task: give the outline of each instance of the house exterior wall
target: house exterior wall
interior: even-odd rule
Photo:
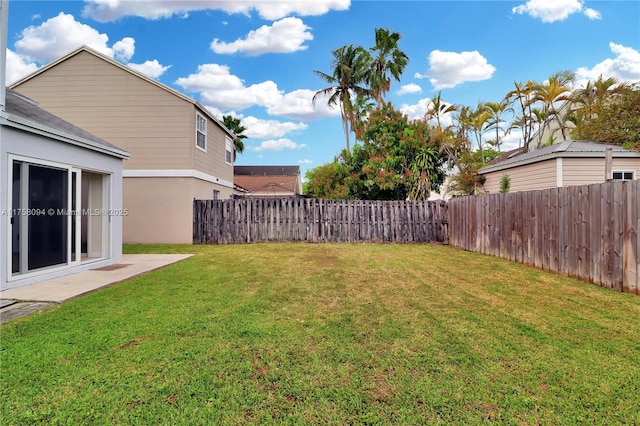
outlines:
[[[212,199],[214,190],[219,190],[221,199],[230,197],[232,189],[227,187],[191,177],[130,177],[124,179],[124,198],[123,203],[128,212],[124,219],[124,243],[166,243],[191,244],[193,240],[193,199]]]
[[[3,208],[10,206],[9,193],[9,187],[11,180],[9,173],[11,169],[9,162],[9,155],[19,156],[38,161],[47,161],[90,170],[110,175],[108,192],[110,196],[112,210],[122,210],[122,160],[117,158],[34,134],[17,130],[7,126],[0,126],[0,196]],[[111,217],[111,224],[108,230],[110,239],[109,250],[105,259],[66,268],[58,268],[40,271],[35,275],[30,274],[23,278],[17,277],[13,279],[8,278],[9,264],[10,215],[4,210],[0,216],[0,276],[0,288],[4,290],[14,288],[92,268],[101,267],[120,262],[122,258],[122,217],[117,215]]]
[[[563,174],[562,180],[563,186],[585,185],[595,183],[600,183],[605,181],[605,162],[604,158],[563,158],[562,166]],[[612,171],[635,171],[636,180],[640,175],[640,159],[636,158],[614,158],[612,162]]]
[[[233,177],[233,166],[226,163],[225,156],[226,132],[222,131],[219,126],[207,118],[207,132],[206,153],[196,147],[195,138],[195,133],[196,113],[204,114],[196,108],[192,108],[191,119],[192,124],[190,133],[191,137],[190,143],[190,147],[193,154],[193,169],[213,176],[219,179],[229,182],[233,188],[234,175]]]
[[[81,52],[15,87],[19,92],[38,102],[39,106],[131,153],[131,157],[124,165],[125,169],[191,168],[191,144],[195,127],[195,118],[192,105],[164,90],[130,73],[87,52]]]
[[[486,181],[484,185],[485,192],[490,193],[498,193],[500,189],[500,183],[502,176],[506,174],[510,177],[510,192],[514,192],[543,189],[556,187],[557,181],[557,167],[555,158],[537,163],[534,163],[510,169],[497,171],[486,174]]]
[[[130,216],[125,218],[124,241],[128,243],[191,243],[193,187],[206,187],[207,198],[211,198],[214,187],[219,187],[221,198],[230,198],[233,188],[233,166],[225,162],[225,131],[193,102],[167,88],[162,87],[87,51],[82,51],[19,83],[12,88],[39,103],[41,107],[131,153],[131,158],[124,163],[125,189],[124,205]],[[207,121],[206,152],[196,147],[196,116],[199,112]],[[190,182],[195,174],[204,180],[202,184],[185,185],[185,179]]]

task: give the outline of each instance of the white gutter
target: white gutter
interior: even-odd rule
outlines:
[[[6,55],[8,31],[8,0],[0,0],[0,113],[4,115],[6,103]]]

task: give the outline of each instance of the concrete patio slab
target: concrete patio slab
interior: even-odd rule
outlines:
[[[60,303],[97,290],[172,264],[193,256],[189,254],[124,254],[121,264],[85,271],[23,287],[0,291],[0,299],[4,299],[37,302],[51,302]]]

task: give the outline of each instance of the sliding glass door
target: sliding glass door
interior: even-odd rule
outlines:
[[[12,159],[10,163],[12,180],[10,203],[10,217],[11,277],[51,268],[79,264],[81,260],[81,234],[80,230],[81,218],[81,170],[51,163],[32,162],[25,159]]]

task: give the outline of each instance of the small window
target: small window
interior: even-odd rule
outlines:
[[[220,191],[216,190],[213,190],[213,200],[219,200]]]
[[[206,151],[206,135],[207,123],[205,118],[201,114],[196,114],[196,146],[201,149]]]
[[[634,180],[635,171],[613,171],[612,176],[613,180]]]
[[[233,162],[233,141],[228,137],[226,137],[225,142],[225,159],[226,163],[231,165]]]

